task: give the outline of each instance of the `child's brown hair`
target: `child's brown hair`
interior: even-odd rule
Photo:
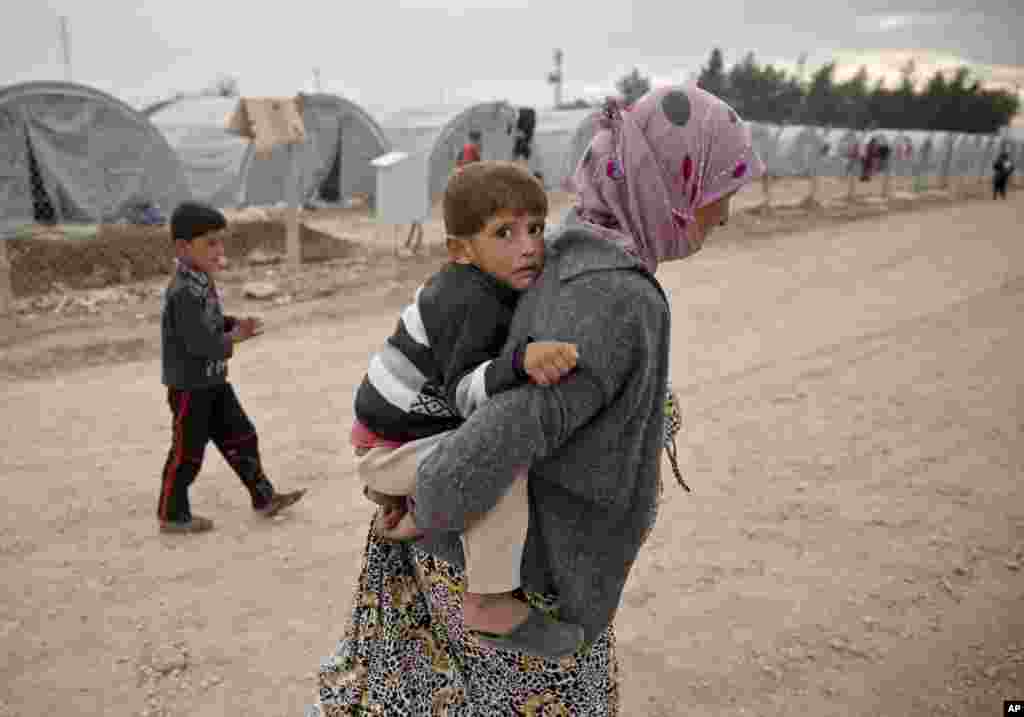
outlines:
[[[443,199],[444,224],[447,236],[453,238],[468,238],[479,233],[494,216],[500,211],[523,212],[546,217],[548,212],[548,200],[545,190],[538,180],[517,162],[491,160],[471,163],[458,170],[450,177]]]

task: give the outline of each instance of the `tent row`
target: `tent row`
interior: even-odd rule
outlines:
[[[470,131],[481,132],[484,159],[513,158],[520,110],[502,101],[455,107],[416,108],[383,116],[379,122],[355,103],[335,95],[315,94],[302,96],[306,141],[292,150],[278,146],[268,158],[259,158],[248,141],[225,130],[225,120],[235,108],[235,99],[214,97],[184,97],[138,111],[102,91],[73,83],[49,82],[16,85],[0,90],[0,225],[40,222],[107,222],[129,217],[137,207],[152,206],[164,216],[179,202],[190,197],[222,207],[271,206],[287,200],[286,184],[295,176],[303,204],[338,203],[357,195],[372,198],[376,189],[376,171],[370,161],[395,149],[407,153],[411,162],[420,163],[430,201],[438,200]],[[587,129],[591,110],[559,112],[541,111],[537,117],[528,166],[551,188],[562,188],[594,131]]]
[[[430,203],[438,200],[471,129],[481,133],[484,159],[512,159],[525,115],[530,117],[529,167],[550,190],[571,190],[573,171],[596,131],[595,110],[535,111],[497,102],[405,110],[375,119],[357,104],[332,94],[303,95],[306,142],[292,150],[277,147],[269,158],[257,158],[251,144],[225,130],[225,120],[235,107],[235,99],[194,97],[165,102],[143,113],[98,90],[72,83],[45,82],[16,85],[0,90],[0,226],[29,222],[101,222],[130,217],[137,207],[150,205],[166,215],[177,202],[193,197],[222,207],[267,206],[284,202],[294,157],[300,199],[305,203],[337,203],[357,195],[374,198],[377,171],[370,161],[392,151],[405,152],[421,173]],[[750,122],[755,145],[773,174],[783,176],[846,175],[872,139],[889,147],[891,170],[898,175],[986,175],[998,151],[1007,148],[1019,166],[1024,166],[1024,142],[988,135],[882,130],[868,132],[804,126],[782,126]]]
[[[754,145],[773,174],[779,176],[844,176],[853,172],[871,145],[887,147],[889,170],[896,176],[912,177],[931,175],[984,177],[991,173],[991,167],[1000,152],[1007,151],[1019,167],[1024,160],[1024,142],[989,134],[972,134],[935,131],[918,131],[879,129],[859,131],[842,128],[823,128],[808,126],[782,126],[751,122]]]

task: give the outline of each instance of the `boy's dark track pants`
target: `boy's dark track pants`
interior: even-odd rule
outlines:
[[[158,506],[158,516],[161,521],[188,522],[191,518],[188,490],[201,468],[207,442],[212,441],[249,491],[254,509],[264,508],[273,495],[273,487],[263,472],[258,447],[258,439],[254,426],[242,408],[231,385],[226,383],[219,386],[195,390],[168,389],[168,401],[173,419],[171,447],[164,467]]]

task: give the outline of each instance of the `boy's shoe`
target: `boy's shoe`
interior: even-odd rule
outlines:
[[[214,525],[211,519],[197,515],[193,515],[191,519],[186,521],[160,521],[160,533],[184,534],[189,533],[200,533],[212,530]]]
[[[284,509],[298,502],[306,494],[306,488],[284,493],[279,493],[275,492],[266,506],[255,509],[257,513],[264,517],[269,518],[274,516]]]
[[[584,643],[584,632],[580,626],[555,620],[539,610],[531,606],[526,620],[507,633],[494,633],[477,630],[470,630],[480,642],[500,650],[512,650],[550,660],[556,660],[573,655]]]

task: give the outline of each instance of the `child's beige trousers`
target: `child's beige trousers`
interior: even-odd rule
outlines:
[[[520,587],[520,570],[529,517],[526,470],[518,475],[493,510],[483,515],[468,527],[461,537],[465,555],[467,586],[470,592],[481,594],[503,593]],[[407,496],[414,494],[416,472],[419,461],[426,457],[448,433],[444,433],[403,444],[399,448],[376,447],[361,455],[356,455],[356,475],[366,486],[384,495]]]

